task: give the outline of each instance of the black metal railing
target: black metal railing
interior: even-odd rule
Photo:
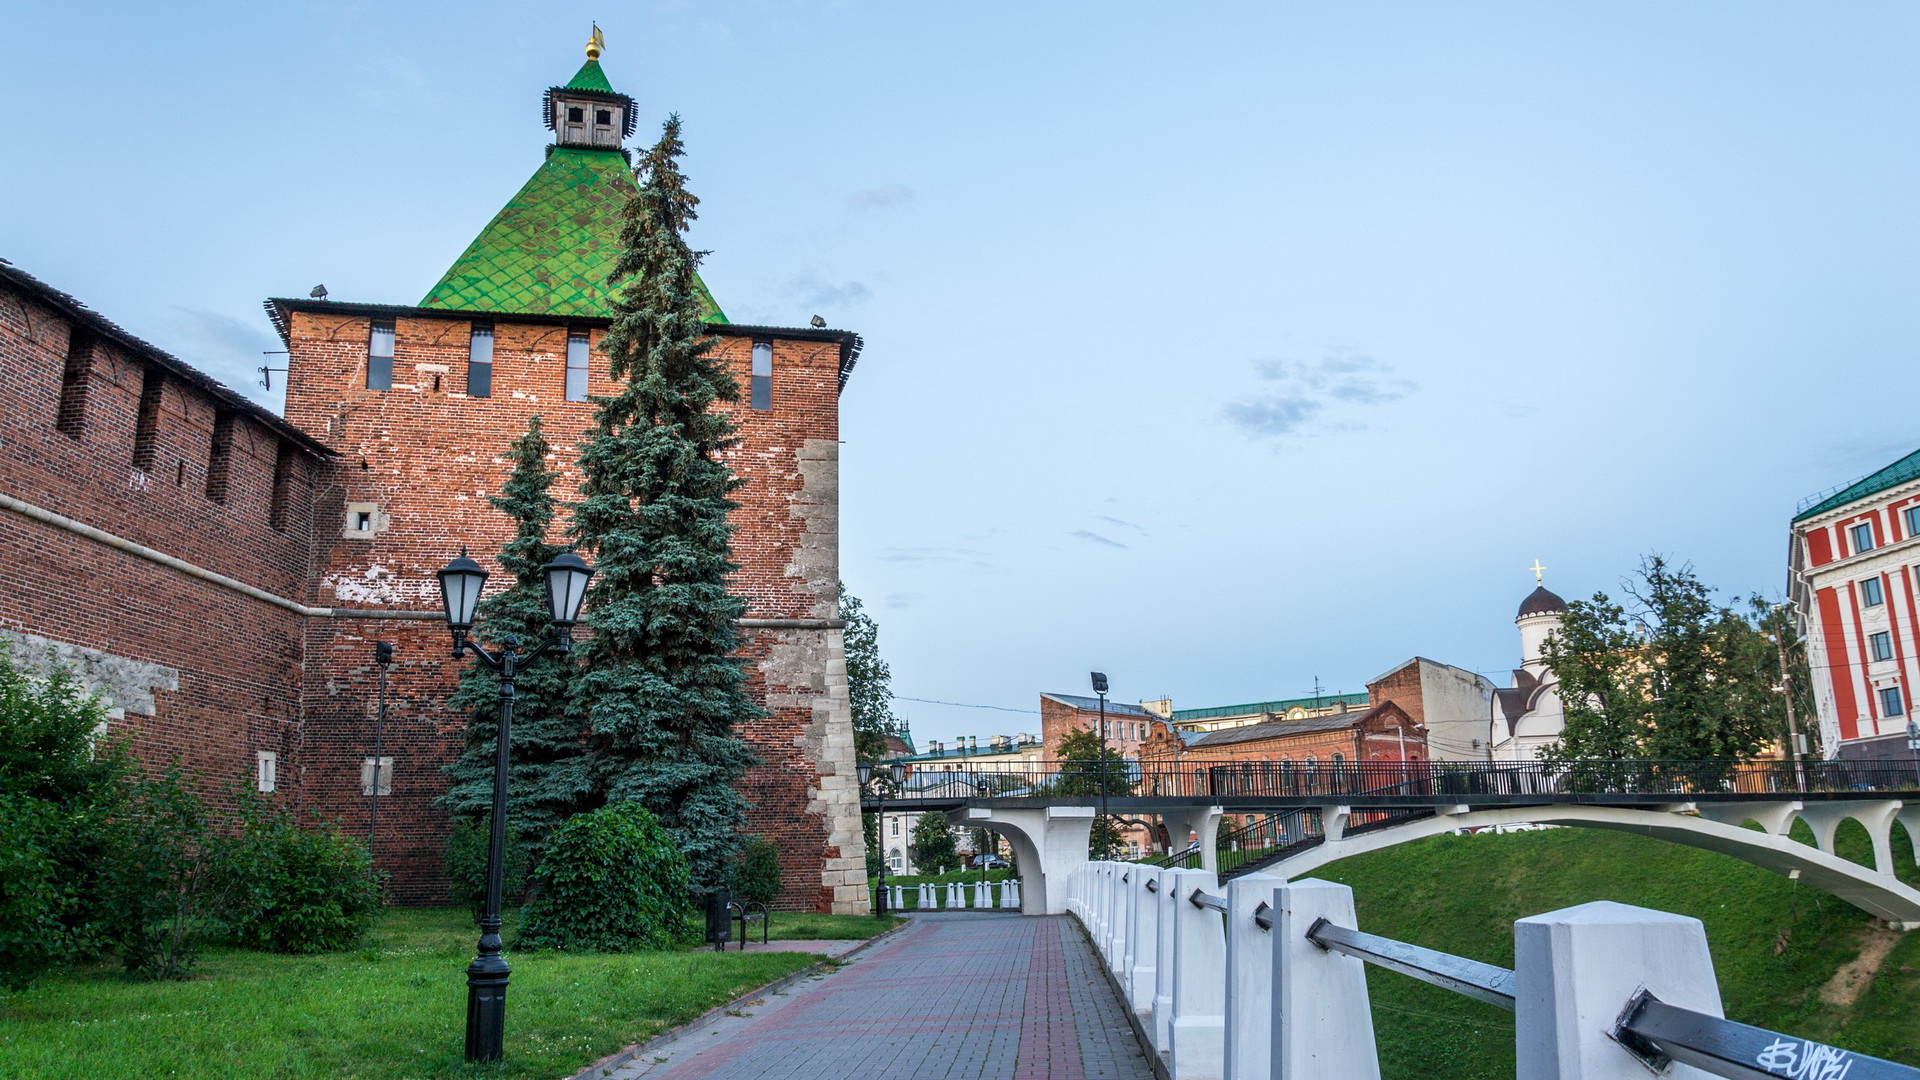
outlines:
[[[1480,796],[1545,797],[1576,795],[1644,796],[1648,798],[1793,795],[1807,793],[1920,792],[1920,770],[1910,761],[1856,761],[1710,761],[1446,762],[1379,760],[1356,762],[1318,762],[1275,760],[1216,762],[1132,760],[1110,765],[1103,776],[1097,762],[1075,761],[996,765],[963,763],[918,768],[888,803],[1013,798],[1167,797],[1172,798],[1269,798],[1283,801],[1372,798],[1432,801]]]

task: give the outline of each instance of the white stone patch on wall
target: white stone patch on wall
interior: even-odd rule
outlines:
[[[388,568],[375,564],[361,572],[326,575],[321,582],[322,587],[329,590],[337,601],[395,606],[425,605],[438,610],[440,603],[437,584],[429,579],[401,578]]]
[[[99,698],[110,719],[123,719],[128,713],[151,716],[156,712],[155,690],[176,691],[180,684],[177,670],[23,632],[8,632],[4,636],[8,658],[16,669],[44,678],[60,668],[70,672],[87,692]]]

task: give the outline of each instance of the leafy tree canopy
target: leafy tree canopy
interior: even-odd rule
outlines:
[[[877,643],[878,629],[875,620],[867,614],[861,601],[849,592],[843,582],[840,586],[839,614],[845,625],[844,636],[847,672],[858,761],[866,763],[878,762],[888,757],[886,738],[903,733],[901,721],[891,713],[890,668],[881,657]]]
[[[960,859],[952,829],[943,814],[937,811],[927,811],[917,819],[910,836],[910,852],[913,865],[920,874],[939,874],[960,867]]]

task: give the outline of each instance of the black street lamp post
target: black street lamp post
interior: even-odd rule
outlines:
[[[471,652],[483,665],[500,675],[500,697],[485,899],[477,957],[467,968],[468,996],[465,1055],[468,1062],[500,1060],[503,1053],[505,999],[511,968],[501,956],[501,910],[511,725],[517,673],[548,652],[565,656],[571,649],[571,636],[593,568],[569,550],[542,568],[548,588],[553,636],[523,655],[516,635],[505,635],[493,653],[468,638],[488,573],[463,550],[461,554],[438,573],[447,622],[452,636],[454,659]]]
[[[875,914],[884,915],[888,913],[888,904],[886,891],[887,859],[884,784],[875,784],[875,766],[869,762],[857,765],[859,784],[864,788],[872,784],[878,803],[876,813],[876,834],[881,850],[876,902],[871,906]],[[903,786],[907,768],[902,762],[896,761],[886,766],[887,772],[880,774],[881,779],[891,779],[896,790]]]
[[[1107,723],[1105,711],[1105,700],[1109,687],[1108,678],[1102,672],[1091,672],[1092,687],[1099,698],[1099,754],[1100,758],[1098,776],[1100,805],[1099,824],[1101,831],[1101,850],[1103,859],[1111,859],[1112,850],[1110,822],[1108,816],[1107,763]]]

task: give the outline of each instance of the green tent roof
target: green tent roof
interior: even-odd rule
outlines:
[[[422,307],[503,314],[538,314],[611,318],[607,280],[617,258],[622,209],[636,186],[623,154],[616,150],[556,146],[527,183],[493,219],[421,302]],[[710,323],[728,321],[702,282],[696,280]],[[577,84],[590,73],[604,82],[597,63],[591,60],[574,79]]]
[[[1865,498],[1903,483],[1920,478],[1920,449],[1877,471],[1843,486],[1805,500],[1793,520],[1797,522]]]
[[[582,90],[614,93],[597,59],[588,59],[564,89]]]

